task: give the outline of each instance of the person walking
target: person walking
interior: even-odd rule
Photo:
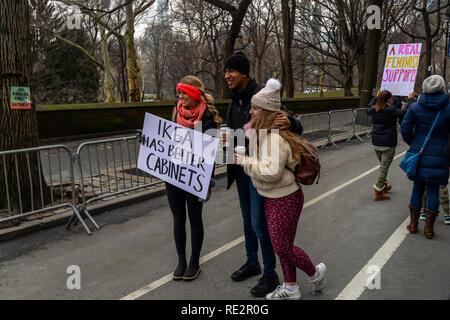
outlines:
[[[414,181],[414,185],[409,206],[410,214],[410,222],[407,228],[410,233],[417,233],[422,201],[422,197],[426,186],[427,199],[425,209],[426,217],[424,229],[424,234],[428,239],[432,239],[435,235],[433,227],[438,214],[439,202],[439,186],[448,184],[450,161],[445,157],[444,150],[448,141],[448,137],[450,132],[450,102],[449,98],[445,93],[445,83],[443,78],[438,75],[432,75],[424,80],[422,86],[423,92],[418,101],[412,104],[409,108],[401,124],[401,132],[403,139],[410,147],[409,152],[417,153],[421,150],[421,155],[417,170],[415,177],[407,177]],[[425,149],[421,148],[429,132],[434,122],[435,125]]]
[[[450,225],[450,216],[449,199],[449,195],[447,186],[444,186],[440,185],[439,188],[439,203],[442,207],[444,213],[443,214],[443,220],[444,224],[449,225]],[[420,220],[426,220],[426,214],[425,210],[427,197],[426,194],[426,190],[423,195],[422,202],[422,207],[420,215]]]
[[[178,265],[173,274],[173,279],[190,281],[196,279],[201,271],[199,263],[201,249],[203,244],[204,232],[202,217],[203,200],[183,190],[168,183],[166,185],[167,196],[170,208],[173,215],[174,227],[174,236],[178,258]],[[194,76],[185,76],[179,83],[177,87],[179,98],[172,116],[172,121],[178,124],[188,128],[194,129],[197,122],[201,121],[202,125],[202,133],[209,129],[218,128],[222,122],[214,105],[214,101],[213,97],[205,92],[204,86],[200,79]],[[192,251],[189,264],[187,266],[186,255],[186,206],[187,208],[191,230],[191,243]]]
[[[250,157],[246,156],[240,159],[239,155],[235,154],[235,163],[242,163],[245,173],[249,175],[258,193],[266,199],[264,208],[273,247],[280,260],[285,282],[265,297],[270,300],[296,300],[301,299],[301,294],[296,281],[296,268],[300,269],[306,273],[315,290],[321,291],[325,283],[326,267],[322,262],[316,266],[312,263],[310,258],[304,250],[294,245],[297,227],[304,201],[302,189],[296,181],[294,174],[295,168],[301,161],[304,152],[300,145],[301,141],[297,135],[286,129],[274,130],[273,120],[280,114],[280,92],[281,84],[275,79],[270,79],[264,88],[251,98],[251,122],[245,129],[252,130],[250,134]]]
[[[389,168],[395,155],[397,143],[397,122],[401,123],[406,111],[397,105],[401,105],[398,98],[396,105],[392,104],[393,97],[390,91],[385,90],[378,93],[377,97],[373,98],[367,108],[368,115],[372,117],[372,143],[377,157],[380,163],[378,178],[374,186],[374,200],[390,200],[390,195],[386,193],[391,190],[392,186],[387,180],[387,176]]]
[[[232,273],[231,278],[235,281],[242,281],[263,273],[257,284],[250,291],[253,296],[263,297],[274,290],[279,284],[278,276],[275,270],[276,264],[276,257],[272,245],[264,213],[264,206],[265,198],[258,194],[249,176],[245,174],[243,168],[232,163],[227,165],[227,190],[236,182],[243,223],[247,261],[239,269]],[[227,58],[224,67],[226,81],[231,92],[231,99],[226,118],[226,123],[235,133],[244,132],[242,127],[250,121],[250,100],[260,89],[259,85],[249,76],[250,70],[250,63],[246,55],[242,52],[236,52]],[[303,129],[298,119],[291,115],[281,114],[274,119],[274,127],[289,129],[300,135]],[[258,242],[261,248],[262,258],[264,267],[262,272],[258,259]],[[228,154],[233,155],[233,148],[229,148]]]

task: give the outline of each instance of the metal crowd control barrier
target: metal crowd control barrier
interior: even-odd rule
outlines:
[[[334,137],[351,132],[352,132],[353,128],[353,109],[342,109],[344,110],[329,111],[330,117],[329,121],[330,125],[330,137],[329,141],[325,146],[329,143],[338,148],[333,139]]]
[[[353,119],[353,129],[352,136],[347,139],[347,142],[351,140],[352,138],[356,137],[359,141],[364,142],[362,138],[357,133],[366,132],[368,137],[370,137],[372,129],[372,124],[371,117],[367,114],[366,109],[367,108],[357,108],[352,112],[354,112]]]
[[[78,211],[75,194],[74,175],[72,159],[72,155],[70,151],[66,146],[60,145],[53,146],[39,147],[17,150],[6,151],[0,152],[0,167],[3,172],[3,181],[0,181],[5,188],[4,200],[6,197],[7,208],[2,210],[7,213],[7,218],[0,218],[0,223],[8,222],[49,211],[65,207],[69,207],[74,211],[71,220],[80,221],[88,234],[92,234]],[[13,196],[12,188],[17,189],[13,192],[18,196]],[[26,185],[27,190],[23,189]],[[21,181],[25,178],[26,181]]]
[[[299,119],[303,127],[302,137],[312,142],[319,141],[324,139],[328,139],[322,146],[323,149],[331,140],[330,133],[330,116],[329,112],[320,112],[322,113],[317,113],[301,115]]]
[[[162,181],[155,178],[144,172],[137,169],[137,164],[139,148],[139,135],[136,136],[104,140],[84,143],[79,146],[75,156],[78,163],[82,196],[82,204],[79,210],[90,217],[87,207],[92,202],[124,193],[134,191],[155,185]]]
[[[138,134],[134,136],[83,143],[78,148],[76,153],[72,154],[66,146],[60,145],[0,152],[0,169],[3,175],[3,180],[0,184],[6,191],[4,196],[7,208],[0,208],[0,223],[4,223],[64,207],[69,207],[73,210],[73,214],[66,228],[81,221],[86,231],[90,236],[91,232],[84,221],[81,214],[85,215],[95,228],[100,228],[88,212],[87,207],[92,202],[117,195],[138,190],[162,183],[162,181],[138,169],[137,164],[141,131],[138,129]],[[343,134],[353,134],[346,140],[349,141],[355,136],[359,141],[364,142],[359,134],[365,131],[370,135],[371,129],[371,119],[367,114],[365,108],[356,108],[302,115],[299,118],[303,127],[303,137],[312,142],[326,140],[320,148],[324,149],[329,143],[337,147],[333,138]],[[77,203],[74,165],[76,161],[79,172],[81,203]],[[24,168],[28,171],[27,181],[21,181],[19,177],[19,171]],[[17,188],[18,197],[12,197],[11,187]],[[22,188],[26,183],[30,193]],[[6,212],[6,217],[2,217],[1,212]],[[62,161],[61,152],[66,160]],[[224,164],[215,166],[220,168]]]
[[[364,142],[360,135],[363,132],[367,132],[367,136],[370,136],[371,128],[371,119],[367,114],[365,108],[359,108],[355,109],[351,109],[335,110],[327,112],[301,115],[299,119],[303,127],[303,132],[302,137],[312,142],[314,142],[327,139],[322,145],[321,149],[325,148],[330,144],[337,148],[338,148],[335,142],[335,137],[345,134],[353,134],[347,139],[347,143],[355,136],[360,142]]]

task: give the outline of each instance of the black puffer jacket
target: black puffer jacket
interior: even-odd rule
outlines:
[[[367,108],[367,112],[372,118],[372,143],[374,146],[385,147],[393,147],[397,146],[397,122],[400,124],[406,112],[406,111],[392,104],[387,106],[382,110],[376,113],[376,107],[377,97],[374,97],[370,103]]]
[[[449,162],[450,160],[450,134],[448,140],[445,150],[445,156]]]
[[[243,129],[244,125],[248,123],[251,119],[250,111],[251,107],[251,99],[255,94],[261,90],[261,89],[254,79],[250,79],[248,84],[244,91],[240,93],[234,92],[231,93],[231,98],[232,100],[229,105],[226,120],[226,124],[233,130]],[[238,165],[230,164],[227,167],[227,188],[229,189],[235,180],[238,174],[245,174],[242,167]],[[299,120],[293,117],[293,113],[284,106],[282,104],[281,110],[286,112],[291,123],[291,131],[300,135],[302,134],[303,128]],[[232,159],[232,154],[227,158]],[[228,150],[231,154],[234,150]],[[248,147],[248,142],[246,139],[246,143]],[[236,145],[237,140],[235,140],[235,147]]]

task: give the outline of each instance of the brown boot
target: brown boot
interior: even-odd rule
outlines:
[[[385,187],[380,190],[375,186],[374,187],[374,199],[375,201],[382,200],[389,200],[390,198],[391,197],[387,194],[385,192],[386,187]]]
[[[433,229],[434,223],[439,212],[440,211],[432,211],[428,209],[425,209],[426,217],[424,229],[424,233],[425,235],[428,239],[432,239],[433,238],[435,234]]]
[[[387,182],[385,184],[385,192],[389,192],[392,188],[392,185]]]
[[[410,205],[409,204],[410,214],[410,223],[407,227],[408,231],[411,233],[415,233],[417,232],[420,214],[421,208],[414,207]]]

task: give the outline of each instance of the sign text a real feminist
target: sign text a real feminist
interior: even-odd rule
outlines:
[[[387,53],[385,66],[382,79],[381,90],[389,90],[393,95],[406,96],[413,91],[416,79],[422,45],[421,43],[417,43],[413,44],[390,44]]]
[[[203,199],[206,198],[213,170],[219,139],[196,130],[190,129],[151,114],[146,113],[144,122],[142,143],[140,149],[138,163],[138,168],[148,173],[153,176],[184,190]]]

